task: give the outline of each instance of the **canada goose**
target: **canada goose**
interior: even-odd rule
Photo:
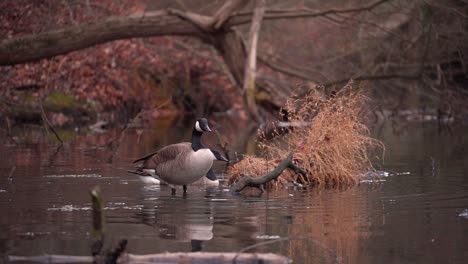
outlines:
[[[151,185],[157,185],[161,184],[158,174],[157,176],[154,169],[149,169],[139,168],[139,171],[128,171],[140,175],[140,179],[143,183]],[[207,185],[212,186],[219,185],[219,181],[216,176],[213,170],[213,168],[210,168],[206,175],[207,180],[202,180],[203,177],[193,183],[200,183],[203,185]],[[221,155],[218,151],[210,149],[212,151],[216,158],[216,160],[229,162],[228,160]]]
[[[207,119],[201,118],[196,121],[192,133],[192,143],[186,142],[168,145],[158,151],[136,160],[132,163],[143,162],[137,169],[138,172],[146,172],[160,179],[171,186],[173,195],[175,192],[175,185],[182,185],[185,194],[187,187],[185,186],[196,181],[206,175],[211,180],[217,180],[211,168],[213,164],[213,160],[229,161],[218,152],[210,149],[204,146],[201,140],[202,132],[210,132]],[[154,169],[154,175],[149,171]]]

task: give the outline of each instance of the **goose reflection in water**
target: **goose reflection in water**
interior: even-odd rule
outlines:
[[[144,224],[154,227],[161,239],[174,240],[180,242],[190,242],[192,247],[192,251],[202,251],[202,242],[213,239],[214,211],[214,203],[209,199],[210,193],[217,191],[218,186],[199,186],[203,191],[193,191],[189,197],[177,197],[171,196],[169,190],[161,189],[158,193],[153,190],[148,190],[144,193],[149,196],[143,198],[144,202],[143,210],[136,216],[141,219]]]

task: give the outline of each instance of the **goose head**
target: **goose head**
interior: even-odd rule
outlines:
[[[192,147],[193,151],[197,151],[200,149],[205,148],[203,145],[201,141],[201,137],[204,132],[211,132],[211,130],[208,124],[208,122],[206,118],[199,118],[195,123],[192,134]]]
[[[200,118],[195,122],[194,131],[196,131],[200,133],[207,132],[211,132],[211,130],[208,124],[208,122],[206,118]]]

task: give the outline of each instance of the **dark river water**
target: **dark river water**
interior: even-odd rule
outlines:
[[[442,129],[435,124],[410,124],[403,127],[388,123],[372,132],[387,145],[385,154],[375,159],[375,168],[400,173],[374,182],[363,182],[358,186],[345,189],[287,189],[271,192],[259,197],[249,197],[229,194],[226,187],[189,186],[189,192],[185,198],[179,193],[172,197],[168,187],[145,185],[126,171],[132,168],[131,160],[167,144],[190,139],[191,123],[167,123],[156,129],[128,129],[122,133],[117,130],[100,133],[80,133],[62,134],[68,142],[59,149],[52,136],[45,137],[31,129],[23,132],[23,136],[13,139],[3,136],[0,149],[0,261],[9,262],[8,256],[20,255],[27,256],[48,254],[89,255],[91,244],[91,202],[89,192],[96,185],[100,186],[104,198],[106,242],[104,248],[109,249],[122,239],[128,239],[128,253],[145,254],[168,252],[188,252],[198,249],[211,252],[235,252],[257,243],[263,243],[248,252],[271,252],[288,256],[296,263],[468,263],[468,141],[466,129]],[[220,131],[237,129],[231,144],[234,152],[252,151],[252,144],[243,128],[219,124],[214,126]],[[214,135],[207,135],[204,140],[208,145],[216,143]],[[217,165],[217,173],[222,172],[222,165]]]

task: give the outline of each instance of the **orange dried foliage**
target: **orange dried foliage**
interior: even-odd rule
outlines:
[[[368,156],[368,152],[371,148],[380,147],[384,145],[379,141],[370,137],[368,129],[363,121],[368,99],[361,91],[353,88],[351,81],[332,97],[325,98],[312,90],[305,95],[291,97],[287,102],[284,108],[287,112],[291,123],[300,125],[290,129],[286,135],[277,134],[273,140],[266,140],[262,138],[258,144],[264,151],[263,158],[248,157],[247,160],[234,165],[228,172],[230,176],[229,183],[233,183],[239,178],[241,173],[261,176],[272,170],[275,165],[265,166],[266,160],[280,160],[285,158],[290,151],[294,151],[293,161],[308,172],[307,179],[291,176],[291,172],[282,172],[279,182],[289,181],[293,179],[302,184],[311,184],[331,187],[356,184],[360,175],[373,168]]]

